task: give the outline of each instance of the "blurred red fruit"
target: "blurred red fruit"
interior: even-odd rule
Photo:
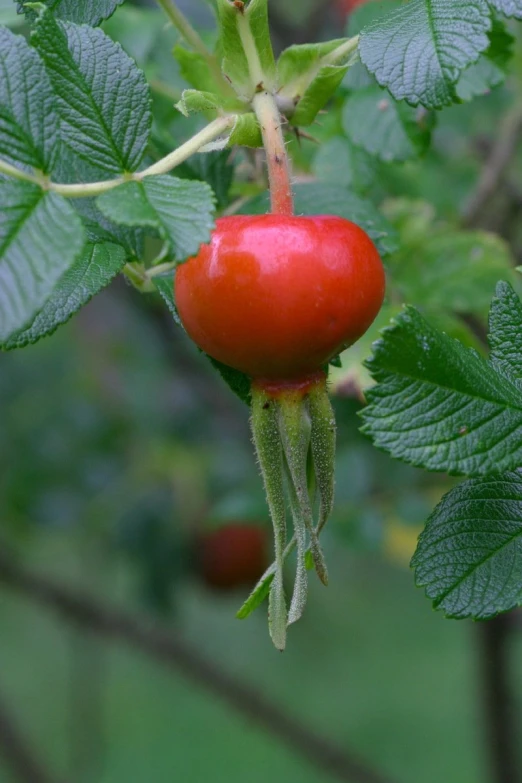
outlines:
[[[198,569],[204,582],[210,587],[220,590],[231,590],[235,588],[254,586],[269,565],[269,540],[268,529],[261,525],[231,523],[214,530],[209,530],[200,534],[198,545]]]

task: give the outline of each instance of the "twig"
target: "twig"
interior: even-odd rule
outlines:
[[[34,752],[2,697],[0,697],[0,756],[17,780],[21,783],[58,783],[57,779],[52,776],[43,766],[41,761],[35,757]]]
[[[467,226],[472,226],[476,224],[488,203],[499,188],[515,153],[522,134],[522,105],[517,105],[506,115],[500,129],[498,137],[492,148],[476,187],[465,208],[463,215],[463,223]]]
[[[511,684],[509,660],[510,643],[513,628],[512,615],[506,614],[476,625],[480,640],[481,668],[482,675],[484,728],[489,749],[491,771],[493,783],[522,783],[522,776],[519,761],[519,735],[516,717],[516,705]]]
[[[17,564],[6,555],[3,546],[0,555],[0,582],[59,614],[63,618],[108,638],[115,639],[147,654],[168,668],[187,677],[213,693],[234,709],[293,749],[327,775],[345,783],[391,783],[387,777],[369,767],[355,756],[318,735],[281,710],[258,691],[238,681],[203,657],[199,651],[180,638],[171,635],[152,623],[120,610],[110,609],[80,592],[61,586],[50,579],[35,574]],[[33,778],[30,783],[48,783],[46,778]]]

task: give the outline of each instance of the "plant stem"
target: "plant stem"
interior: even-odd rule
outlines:
[[[174,0],[156,0],[174,26],[185,40],[192,48],[196,52],[202,56],[208,61],[214,59],[212,54],[208,49],[200,36],[186,17],[177,6]]]
[[[30,174],[0,159],[0,172],[21,180],[28,181],[38,185],[45,190],[53,192],[68,198],[81,198],[97,196],[130,181],[141,181],[147,177],[168,173],[221,135],[227,130],[233,127],[236,121],[236,115],[231,115],[224,117],[219,117],[182,145],[164,158],[143,171],[132,174],[128,174],[111,180],[90,183],[64,184],[51,182],[47,177]]]
[[[237,19],[237,27],[248,64],[253,92],[252,107],[260,124],[267,160],[270,188],[272,213],[283,215],[294,215],[293,197],[290,179],[289,162],[282,129],[283,121],[275,97],[270,91],[272,85],[266,83],[266,77],[262,66],[254,37],[251,30],[249,20],[243,12],[238,10]]]
[[[28,173],[10,164],[6,161],[0,159],[0,173],[13,177],[19,180],[30,182],[34,184],[41,185],[41,180],[36,176]]]
[[[252,103],[253,108],[260,123],[266,155],[269,177],[272,213],[289,216],[294,214],[293,196],[291,183],[289,162],[282,127],[282,118],[273,95],[263,90],[255,96]]]
[[[488,748],[492,780],[496,783],[522,783],[522,772],[518,750],[518,740],[519,732],[516,715],[517,711],[516,701],[510,681],[510,644],[513,633],[513,614],[504,614],[476,625],[479,638],[479,649],[481,672],[481,680],[485,737]]]
[[[237,118],[236,114],[223,117],[219,117],[208,125],[186,142],[167,156],[145,170],[134,175],[133,179],[140,181],[146,177],[161,174],[166,174],[180,164],[235,125]]]
[[[221,84],[228,92],[231,88],[224,78],[219,62],[215,55],[209,50],[199,34],[181,11],[173,0],[156,0],[167,16],[183,38],[193,50],[204,58],[212,72],[217,84]]]

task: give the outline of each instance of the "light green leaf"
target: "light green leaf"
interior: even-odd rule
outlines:
[[[429,108],[439,108],[452,102],[455,98],[455,85],[462,71],[477,60],[479,56],[489,45],[488,33],[491,28],[490,12],[486,0],[411,0],[410,2],[371,24],[362,31],[360,43],[360,56],[365,65],[375,76],[380,85],[387,88],[397,100],[405,99],[412,105],[421,104]]]
[[[69,24],[58,24],[47,10],[39,17],[32,39],[43,59],[58,101],[58,107],[62,122],[62,139],[79,155],[108,173],[116,174],[135,170],[140,164],[148,142],[151,120],[149,89],[143,74],[123,50],[99,29]]]
[[[385,91],[376,86],[360,89],[351,95],[346,102],[343,111],[343,128],[351,141],[373,155],[386,162],[407,160],[424,152],[430,141],[430,132],[417,123],[416,110],[402,102],[397,102]]]
[[[51,86],[43,65],[37,54],[24,38],[16,35],[4,28],[0,28],[0,155],[12,163],[28,165],[49,174],[52,169],[58,145],[59,135],[58,117],[55,111],[55,101]]]
[[[434,608],[442,610],[448,617],[486,619],[522,604],[522,476],[518,473],[505,473],[497,477],[483,478],[467,481],[447,494],[431,515],[421,536],[412,562],[415,572],[417,585],[425,587],[427,596],[433,601]]]
[[[118,6],[122,4],[125,0],[40,0],[41,3],[46,5],[56,18],[69,21],[78,24],[84,24],[95,26],[112,15]],[[35,11],[25,6],[25,0],[16,0],[19,13],[25,12],[26,16],[30,21],[34,21],[36,15]]]
[[[494,9],[508,17],[513,17],[518,19],[522,19],[522,0],[488,0],[490,4]]]
[[[353,145],[349,140],[340,136],[336,136],[321,145],[313,162],[312,169],[318,179],[330,184],[337,185],[352,189],[357,193],[366,190],[375,181],[377,174],[373,159],[362,149]]]
[[[424,309],[436,312],[471,313],[486,318],[492,293],[499,278],[515,282],[516,278],[511,251],[506,242],[496,235],[481,231],[464,232],[452,230],[438,230],[431,228],[420,243],[402,247],[390,262],[394,283],[400,290],[405,301],[415,301]]]
[[[67,201],[53,193],[43,191],[38,186],[16,180],[0,179],[0,203],[2,207],[0,215],[0,345],[8,342],[14,334],[27,327],[46,303],[64,272],[71,267],[84,245],[84,234],[81,221]]]
[[[320,110],[326,105],[342,82],[350,65],[358,59],[356,50],[350,52],[345,56],[334,57],[336,52],[342,52],[349,39],[340,39],[324,43],[299,45],[293,46],[283,51],[277,63],[278,83],[282,86],[278,93],[278,99],[286,116],[290,119],[291,123],[297,126],[306,126],[312,124]]]
[[[269,90],[273,89],[275,82],[275,75],[276,69],[270,37],[268,19],[267,0],[250,0],[241,11],[228,0],[217,0],[217,4],[220,26],[220,44],[224,53],[223,70],[238,93],[245,98],[251,99],[259,85],[253,83],[240,32],[241,27],[250,29],[254,57],[258,57],[263,77],[263,86]]]
[[[93,244],[88,242],[74,263],[61,278],[43,307],[29,326],[22,331],[12,335],[2,347],[8,349],[23,347],[53,333],[61,325],[65,323],[96,294],[108,285],[125,264],[126,256],[124,249],[120,246],[108,243]]]
[[[210,187],[203,183],[179,179],[169,176],[148,177],[141,182],[132,182],[126,183],[100,196],[97,200],[97,206],[105,216],[117,224],[146,227],[156,230],[167,243],[172,254],[179,261],[197,253],[201,243],[208,241],[213,227],[214,197]]]
[[[457,475],[479,476],[514,469],[522,463],[522,394],[516,386],[476,352],[435,329],[413,308],[407,308],[374,346],[373,356],[366,364],[378,384],[368,392],[369,405],[363,412],[364,432],[370,436],[376,445],[398,459],[432,471],[442,471]]]

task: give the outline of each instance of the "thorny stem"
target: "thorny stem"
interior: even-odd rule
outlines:
[[[216,119],[178,148],[168,155],[143,171],[122,176],[115,179],[101,182],[70,184],[55,183],[42,175],[30,174],[0,159],[0,173],[22,180],[34,183],[43,189],[70,198],[80,198],[96,196],[113,189],[126,182],[133,181],[141,181],[150,176],[159,175],[168,173],[231,128],[236,122],[236,114]]]
[[[254,97],[252,105],[260,124],[266,155],[269,175],[271,202],[271,213],[290,217],[294,213],[294,207],[288,156],[285,144],[282,126],[282,119],[274,96],[263,90]]]
[[[258,119],[263,137],[263,142],[266,153],[269,176],[272,213],[289,216],[294,214],[294,208],[290,174],[289,161],[284,139],[283,129],[283,121],[275,97],[269,90],[271,86],[267,84],[257,48],[248,19],[242,11],[238,10],[237,19],[237,26],[249,68],[252,86],[255,92],[252,102],[252,107]]]

